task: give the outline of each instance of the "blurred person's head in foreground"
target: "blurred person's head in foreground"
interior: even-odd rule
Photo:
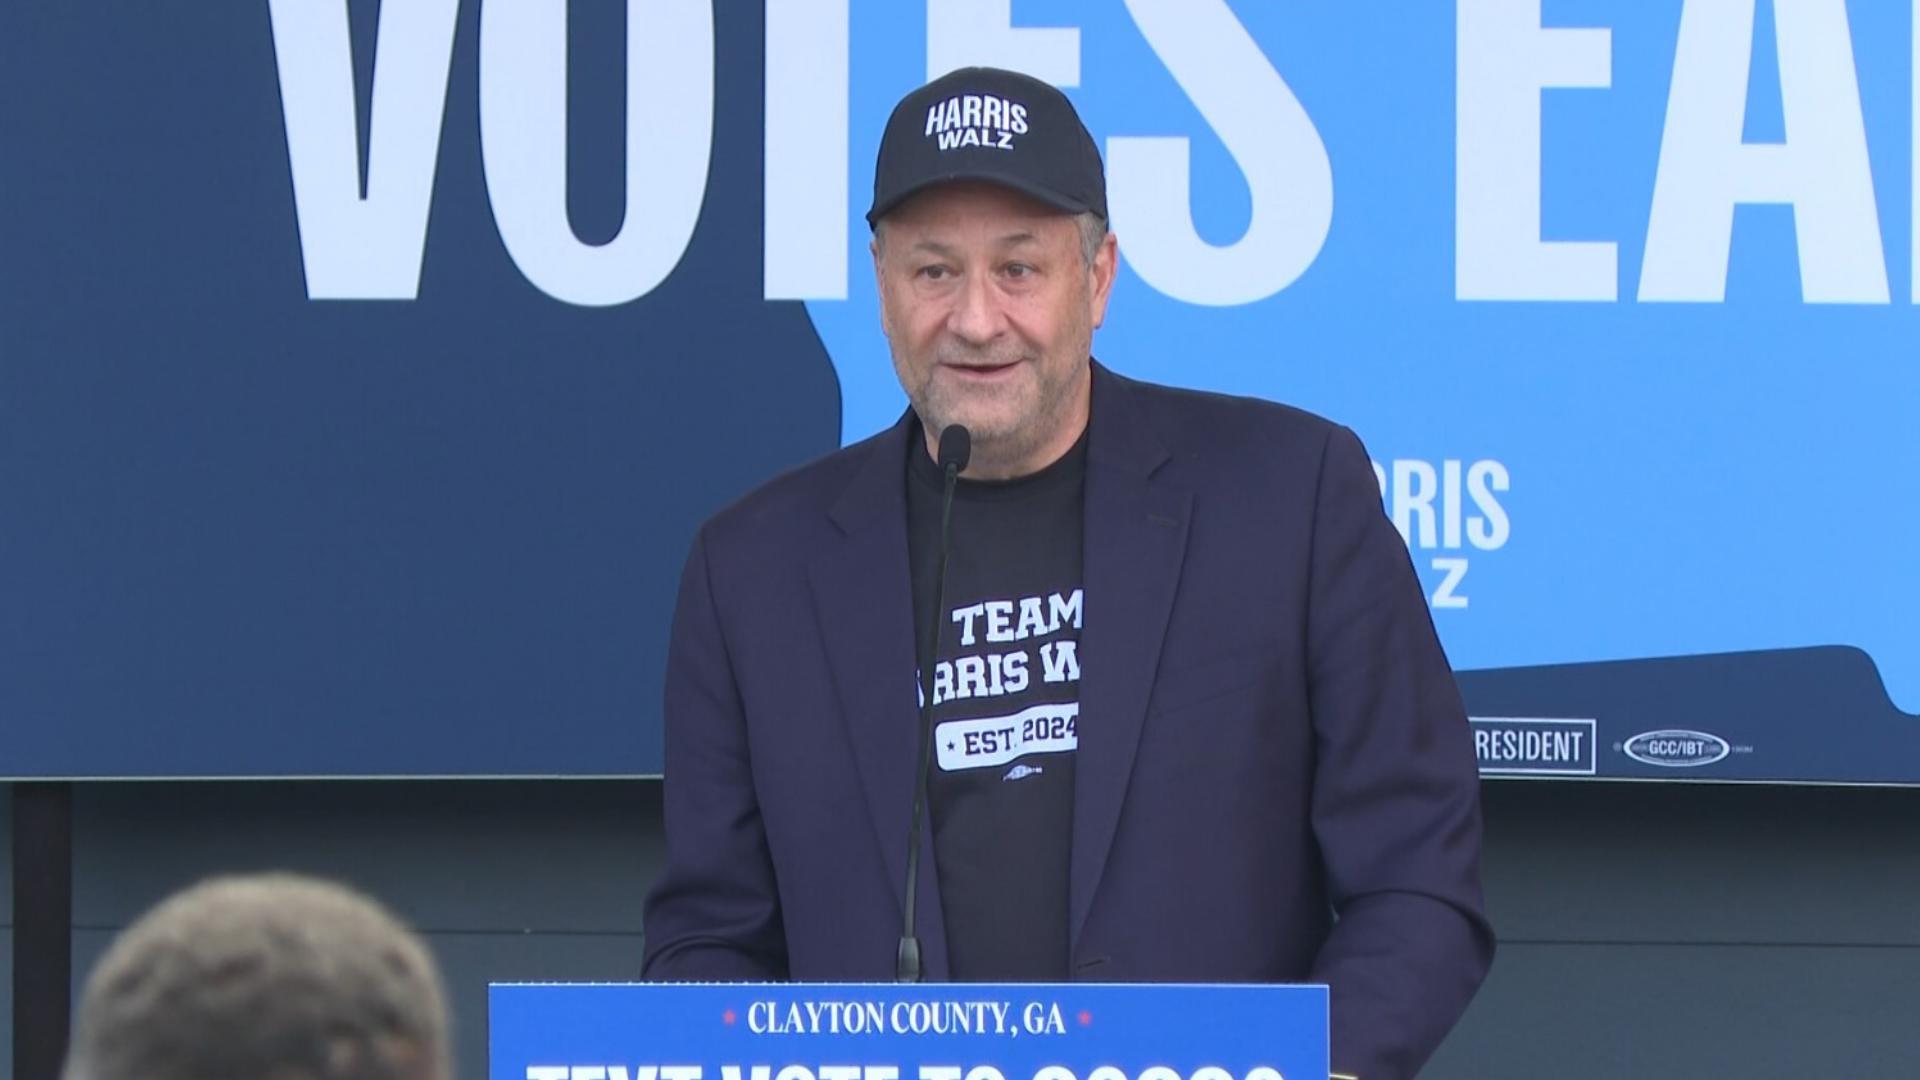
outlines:
[[[81,1000],[63,1080],[450,1080],[453,1074],[444,989],[431,955],[416,936],[376,902],[338,885],[287,874],[214,878],[171,896],[120,935],[93,971]]]

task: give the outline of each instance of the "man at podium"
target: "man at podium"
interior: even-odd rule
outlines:
[[[1347,428],[1287,406],[1138,383],[1091,359],[1118,266],[1099,151],[1064,94],[1023,74],[977,68],[958,70],[907,95],[890,116],[878,156],[870,221],[885,337],[911,408],[893,428],[774,480],[712,518],[698,534],[681,582],[665,687],[667,867],[647,900],[645,974],[657,980],[889,981],[902,968],[954,981],[1325,982],[1331,990],[1333,1069],[1372,1080],[1411,1077],[1463,1011],[1494,952],[1479,885],[1481,814],[1469,726],[1405,547],[1384,515],[1366,450]]]

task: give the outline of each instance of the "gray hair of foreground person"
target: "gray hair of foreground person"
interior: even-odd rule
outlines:
[[[453,1072],[444,988],[430,953],[416,936],[376,902],[338,885],[290,874],[214,878],[168,898],[120,935],[92,973],[81,1001],[63,1080],[451,1080]]]

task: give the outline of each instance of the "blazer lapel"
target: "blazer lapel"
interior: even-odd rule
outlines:
[[[1192,494],[1151,478],[1169,455],[1135,405],[1125,382],[1096,363],[1094,368],[1085,499],[1083,554],[1084,619],[1081,637],[1080,709],[1069,881],[1070,948],[1076,949],[1110,851],[1133,765],[1184,556]]]
[[[810,584],[841,714],[868,805],[885,873],[894,893],[896,913],[904,910],[905,849],[911,816],[919,725],[917,705],[915,637],[907,536],[905,486],[906,439],[917,429],[910,416],[874,441],[854,477],[829,513],[842,535],[840,544],[827,546],[809,565]],[[946,946],[930,829],[923,821],[916,922],[927,978],[938,981],[947,978]]]

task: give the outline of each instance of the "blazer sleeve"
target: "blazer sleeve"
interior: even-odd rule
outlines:
[[[1348,428],[1333,428],[1322,457],[1312,543],[1307,624],[1309,695],[1317,749],[1311,816],[1337,921],[1314,964],[1314,979],[1330,985],[1332,1070],[1366,1080],[1404,1080],[1414,1075],[1462,1013],[1490,966],[1495,944],[1480,889],[1481,817],[1477,768],[1464,708],[1403,540],[1383,513],[1375,476],[1361,442]]]
[[[703,529],[684,568],[670,640],[664,697],[665,757],[664,804],[667,864],[645,903],[643,978],[664,981],[773,981],[787,978],[787,955],[775,878],[750,765],[746,718],[712,585],[707,536]]]

